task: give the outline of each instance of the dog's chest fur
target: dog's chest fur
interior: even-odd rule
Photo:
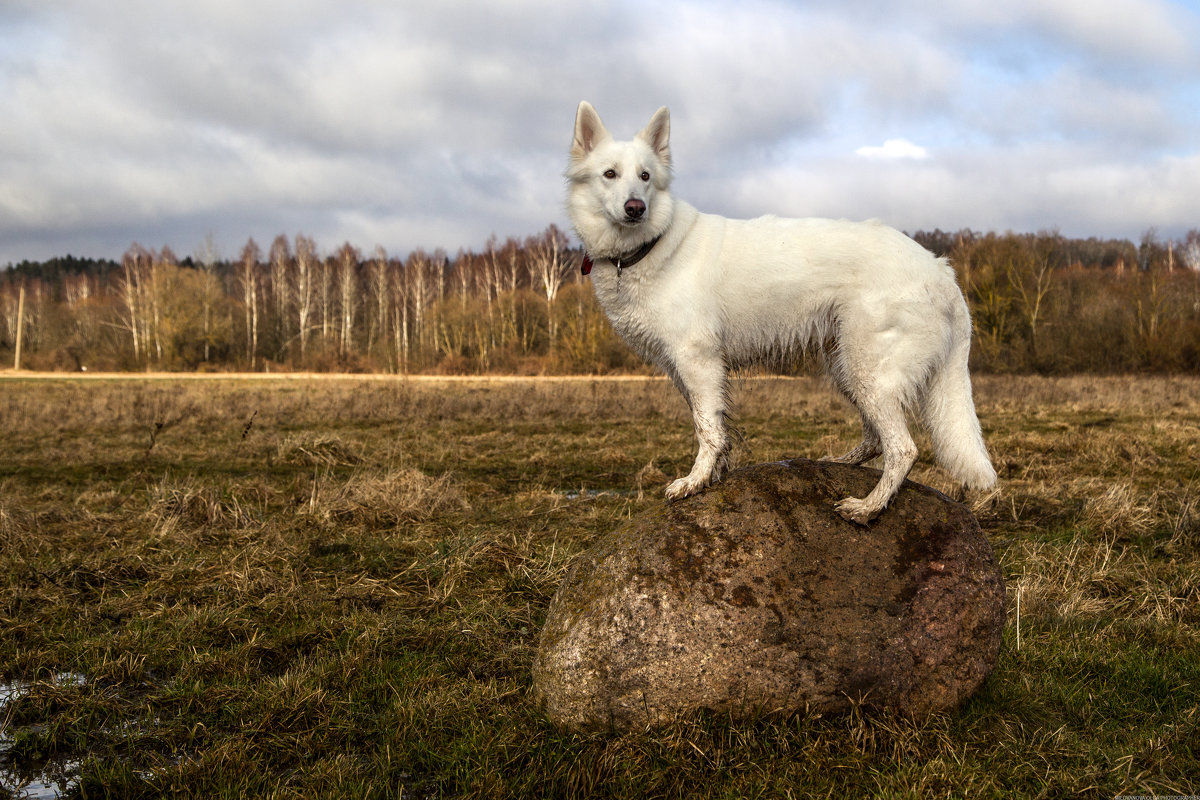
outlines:
[[[663,287],[657,276],[647,276],[644,269],[641,274],[633,274],[636,269],[649,265],[638,265],[619,274],[614,266],[606,263],[593,272],[593,280],[597,298],[617,333],[642,357],[663,367],[666,356],[666,331],[661,323],[662,310],[659,296]]]

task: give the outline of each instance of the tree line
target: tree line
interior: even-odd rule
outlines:
[[[401,258],[378,248],[366,254],[347,242],[330,252],[305,235],[278,236],[265,251],[251,238],[234,258],[221,258],[210,240],[182,260],[168,246],[154,251],[135,243],[116,261],[67,257],[12,265],[0,273],[0,365],[11,366],[20,341],[22,368],[61,370],[212,370],[564,374],[644,371],[648,368],[615,337],[579,268],[583,253],[554,225],[526,239],[491,239],[481,252],[415,251]],[[912,235],[921,245],[949,258],[970,305],[974,324],[973,368],[985,372],[1043,372],[1200,371],[1200,231],[1192,230],[1182,242],[1164,241],[1151,229],[1139,240],[1068,239],[1052,231],[1029,234],[933,231]]]

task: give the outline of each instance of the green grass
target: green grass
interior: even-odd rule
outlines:
[[[584,737],[554,730],[529,702],[531,657],[547,605],[573,556],[628,517],[657,503],[666,480],[690,466],[692,439],[683,403],[663,381],[49,380],[0,381],[0,680],[18,691],[0,713],[0,799],[26,777],[66,767],[68,794],[90,797],[705,797],[1110,797],[1120,794],[1196,794],[1200,787],[1200,380],[1159,378],[1055,379],[987,377],[975,385],[980,413],[1002,480],[1000,492],[971,499],[1009,582],[1010,621],[998,670],[960,711],[915,722],[873,712],[733,722],[711,715],[637,735]],[[855,415],[815,380],[747,380],[738,388],[741,463],[842,451],[856,440]],[[912,477],[948,490],[947,477],[922,460]]]

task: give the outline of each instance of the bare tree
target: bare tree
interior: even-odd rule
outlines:
[[[25,306],[26,290],[23,283],[19,288],[16,317],[14,354],[14,370],[20,371],[24,328],[25,326]]]
[[[507,302],[500,306],[499,343],[503,346],[517,339],[519,335],[515,294],[518,288],[527,282],[521,279],[528,277],[525,261],[520,243],[514,238],[509,237],[497,251],[494,237],[488,241],[489,255],[497,299],[504,293],[508,295]]]
[[[1149,277],[1141,281],[1140,289],[1136,302],[1136,331],[1138,339],[1145,349],[1149,348],[1158,337],[1160,325],[1166,305],[1166,296],[1158,276],[1152,273]]]
[[[392,327],[395,353],[398,371],[407,374],[410,361],[410,316],[409,307],[410,284],[408,269],[400,259],[395,259],[388,262],[390,276],[388,282],[392,296],[391,304],[393,319]]]
[[[246,319],[247,348],[246,352],[247,362],[252,371],[255,367],[255,363],[258,347],[258,294],[259,290],[258,265],[261,254],[259,247],[251,237],[241,251],[239,280],[242,288],[242,296]]]
[[[275,325],[277,357],[281,357],[288,341],[291,298],[291,289],[290,284],[293,258],[289,241],[285,235],[281,234],[274,239],[270,250],[271,290],[275,316]]]
[[[217,280],[215,270],[219,256],[213,235],[210,231],[205,237],[204,242],[196,253],[196,261],[200,264],[204,277],[201,301],[202,305],[203,325],[203,359],[206,363],[210,361],[211,355],[212,329],[211,319],[213,306],[217,298],[216,294]]]
[[[1040,356],[1038,345],[1040,328],[1043,323],[1047,299],[1053,287],[1056,253],[1061,251],[1061,237],[1056,231],[1027,238],[1008,258],[1005,263],[1006,274],[1025,323],[1029,328],[1028,350],[1031,361],[1035,366]]]
[[[1139,269],[1144,272],[1153,269],[1156,265],[1161,264],[1166,260],[1166,251],[1159,239],[1156,227],[1150,227],[1144,231],[1138,247],[1137,254]]]
[[[69,307],[76,308],[90,299],[95,293],[94,278],[86,274],[63,275],[63,297]]]
[[[305,358],[313,308],[314,294],[314,275],[317,259],[315,240],[298,233],[295,238],[295,263],[294,278],[292,290],[295,300],[301,359]]]
[[[508,291],[515,292],[519,287],[528,283],[528,273],[526,261],[523,257],[524,253],[519,242],[511,237],[506,240],[504,250],[505,280]]]
[[[501,273],[497,248],[497,237],[493,234],[486,242],[486,258],[484,264],[484,287],[487,317],[486,324],[486,337],[489,343],[489,349],[502,341],[503,333],[497,338],[496,309],[492,302],[498,299],[501,292]],[[481,342],[484,338],[481,334],[480,338]]]
[[[340,313],[339,340],[339,351],[344,356],[348,355],[351,349],[353,340],[353,332],[358,300],[358,265],[361,258],[361,252],[346,242],[342,246],[335,256],[338,267],[339,309]]]
[[[377,246],[367,269],[367,281],[369,294],[374,301],[374,310],[368,326],[367,353],[372,353],[375,342],[383,339],[386,335],[388,299],[388,259],[386,250],[381,246]]]
[[[3,289],[0,293],[0,308],[3,312],[5,323],[5,342],[14,342],[18,328],[19,307],[20,303],[19,294],[24,288],[24,283],[11,280],[6,280]]]
[[[134,361],[141,363],[144,357],[148,358],[149,334],[147,289],[153,267],[153,255],[139,244],[135,243],[122,256],[122,272],[118,280],[118,290],[124,306],[122,327],[130,333]]]
[[[430,303],[432,290],[431,259],[424,250],[418,249],[411,253],[404,270],[409,288],[408,297],[412,304],[414,332],[418,347],[423,347],[425,339],[425,325],[427,310]]]
[[[131,336],[132,349],[135,362],[140,361],[141,353],[141,347],[139,323],[139,290],[140,276],[138,266],[138,252],[132,247],[122,256],[122,274],[118,281],[118,287],[124,306],[124,327],[128,330]]]
[[[437,301],[440,305],[444,299],[447,282],[446,281],[449,265],[449,260],[446,251],[442,248],[437,248],[434,252],[432,262],[432,270],[433,286],[436,296]]]
[[[334,257],[323,259],[317,259],[315,263],[315,269],[318,275],[314,282],[319,288],[317,295],[317,312],[320,318],[321,339],[323,343],[327,342],[334,316],[331,295],[335,268]]]
[[[458,292],[460,312],[465,313],[471,286],[473,260],[470,254],[465,250],[460,248],[454,260],[452,270],[453,280]]]
[[[528,238],[525,246],[531,265],[531,272],[542,287],[546,299],[549,347],[552,352],[555,348],[557,329],[554,308],[555,299],[568,274],[569,268],[565,263],[564,255],[569,245],[568,237],[552,223],[541,235]]]
[[[542,233],[526,240],[525,247],[530,263],[530,272],[542,288],[548,302],[553,302],[559,290],[568,277],[570,269],[564,258],[569,246],[569,239],[556,225],[552,224]]]
[[[1185,239],[1181,246],[1181,251],[1180,256],[1187,268],[1193,271],[1200,272],[1200,230],[1193,229],[1188,231]]]
[[[497,249],[497,237],[493,234],[488,239],[486,245],[486,257],[484,269],[484,288],[486,301],[490,314],[491,302],[500,294],[500,272]]]
[[[154,346],[156,363],[161,364],[164,356],[163,331],[164,324],[163,301],[168,275],[178,266],[178,259],[170,248],[165,246],[153,256],[147,295],[151,327],[151,340]]]

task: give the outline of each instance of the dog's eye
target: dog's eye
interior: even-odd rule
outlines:
[[[612,179],[616,179],[617,175],[616,171],[612,169],[607,169],[603,174],[605,178]]]
[[[642,171],[640,175],[642,181],[647,183],[650,179],[650,175],[648,171]]]

